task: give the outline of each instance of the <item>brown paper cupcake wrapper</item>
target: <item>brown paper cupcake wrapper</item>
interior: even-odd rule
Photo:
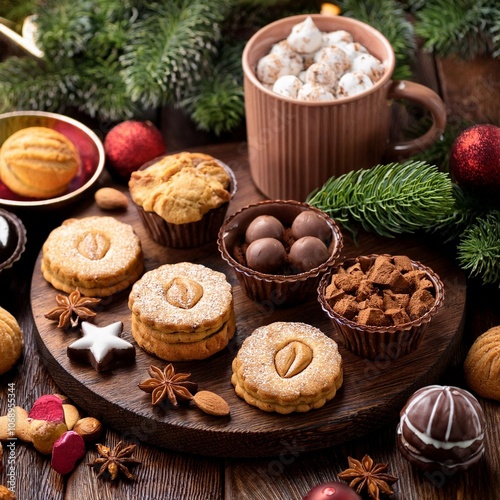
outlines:
[[[233,269],[244,291],[249,298],[267,308],[283,307],[302,302],[315,295],[321,276],[335,264],[343,247],[343,237],[337,224],[323,212],[305,203],[292,200],[267,200],[244,207],[226,220],[219,233],[218,246],[222,257]],[[325,219],[328,223],[332,232],[331,253],[327,261],[310,271],[293,275],[274,275],[257,272],[243,265],[237,261],[232,253],[232,248],[236,242],[243,238],[247,227],[254,218],[260,215],[273,215],[283,222],[291,223],[298,214],[305,210],[313,211]]]
[[[154,212],[145,211],[141,206],[135,205],[141,220],[149,236],[156,242],[163,246],[171,248],[191,248],[198,247],[213,242],[217,240],[219,230],[224,221],[229,205],[229,201],[216,208],[211,210],[204,215],[201,220],[184,224],[175,224],[166,222],[161,216]],[[231,182],[229,190],[232,199],[237,191],[237,182],[233,171],[224,163],[219,160],[216,161],[228,172]],[[147,167],[159,159],[155,159],[141,168]]]
[[[444,301],[444,286],[438,275],[433,271],[419,262],[412,260],[413,268],[426,271],[428,279],[433,283],[435,291],[435,304],[428,312],[418,319],[400,326],[382,327],[360,325],[341,316],[335,312],[325,299],[325,290],[330,283],[333,275],[337,273],[340,267],[348,268],[361,258],[356,259],[349,259],[329,271],[322,276],[318,289],[318,301],[331,320],[334,329],[342,340],[346,349],[362,357],[375,360],[394,360],[417,349],[423,339],[431,320],[441,307]],[[377,255],[368,255],[367,257],[374,261]]]

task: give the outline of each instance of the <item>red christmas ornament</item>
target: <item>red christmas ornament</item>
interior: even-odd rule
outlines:
[[[332,482],[317,485],[309,491],[303,499],[304,500],[361,500],[361,498],[352,488],[342,483]]]
[[[165,154],[166,150],[166,145],[163,137],[161,133],[153,123],[149,121],[127,120],[113,127],[108,133],[105,138],[104,143],[107,165],[110,171],[113,172],[126,179],[130,177],[131,173],[139,168],[145,163],[161,155]]]
[[[450,152],[450,172],[456,181],[461,187],[477,191],[488,192],[500,192],[500,127],[489,124],[480,124],[468,128],[459,134],[455,140]]]

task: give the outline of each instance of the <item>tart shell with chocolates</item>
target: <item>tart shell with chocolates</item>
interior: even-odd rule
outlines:
[[[326,214],[306,203],[290,200],[267,200],[244,207],[226,219],[219,232],[218,247],[222,257],[233,269],[247,296],[253,301],[266,303],[270,301],[276,306],[283,307],[306,300],[312,296],[316,291],[321,275],[333,266],[343,247],[343,238],[337,223]],[[305,252],[301,242],[292,253],[291,248],[301,240],[307,241]],[[295,229],[302,237],[296,240],[292,233],[292,227],[295,221]],[[315,220],[314,224],[306,222],[311,219]],[[305,213],[309,214],[307,218],[301,215]],[[281,225],[284,229],[281,238]],[[283,248],[285,255],[283,259]]]

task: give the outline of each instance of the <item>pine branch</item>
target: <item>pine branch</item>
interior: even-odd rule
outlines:
[[[150,15],[144,15],[131,25],[128,42],[121,60],[124,67],[124,76],[131,99],[145,108],[153,108],[173,100],[179,100],[198,78],[216,51],[216,45],[221,36],[220,25],[226,13],[226,0],[178,0],[169,2],[153,2],[150,6]]]
[[[401,164],[395,163],[349,172],[338,177],[329,179],[321,189],[308,197],[308,203],[327,213],[353,232],[353,223],[361,225],[365,230],[389,237],[405,233],[412,233],[418,230],[428,230],[438,225],[442,219],[453,210],[454,204],[451,181],[448,175],[439,171],[436,167],[420,162],[409,161]]]
[[[459,264],[463,270],[468,271],[470,277],[479,277],[483,284],[498,284],[500,287],[500,267],[498,264],[500,261],[500,211],[496,210],[492,210],[485,216],[477,220],[475,224],[464,232],[457,247]]]
[[[382,0],[375,2],[371,2],[364,0],[344,0],[338,2],[345,16],[354,18],[369,24],[380,31],[389,41],[393,47],[396,59],[396,64],[394,72],[394,79],[409,79],[412,75],[410,64],[415,55],[416,47],[413,25],[406,18],[406,14],[399,1],[393,0]]]
[[[500,9],[497,0],[432,0],[427,2],[423,8],[416,13],[415,33],[424,39],[424,50],[435,53],[440,56],[445,57],[456,55],[464,59],[470,59],[482,55],[500,52],[498,33],[500,22]]]
[[[448,121],[444,131],[440,138],[427,148],[416,154],[411,159],[435,165],[442,171],[449,172],[449,162],[451,150],[453,144],[460,132],[473,125],[473,123],[463,121],[456,123]],[[431,126],[431,120],[428,115],[417,121],[408,133],[413,137],[418,137],[423,135]]]
[[[244,107],[244,99],[242,82],[241,59],[243,48],[243,43],[233,45],[229,40],[220,50],[212,67],[202,76],[201,80],[180,103],[180,107],[184,108],[201,130],[213,132],[218,135],[224,132],[228,132],[237,127],[243,120],[245,112]]]
[[[14,25],[8,27],[20,33],[24,19],[29,15],[33,14],[35,9],[36,0],[0,0],[0,16]]]
[[[455,201],[453,210],[444,216],[443,218],[433,230],[435,233],[439,234],[444,243],[456,240],[462,234],[465,229],[475,223],[478,217],[485,213],[485,205],[483,200],[462,189],[459,185],[454,183],[453,186],[453,194]]]
[[[0,110],[4,112],[18,109],[33,110],[40,110],[60,112],[67,106],[73,105],[75,101],[75,96],[71,89],[78,87],[78,76],[66,67],[53,67],[49,64],[43,67],[34,60],[30,58],[11,57],[0,64]]]

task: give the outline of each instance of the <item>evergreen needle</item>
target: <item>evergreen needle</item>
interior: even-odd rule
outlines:
[[[354,224],[359,224],[366,230],[390,237],[405,233],[412,233],[418,230],[428,230],[436,226],[454,210],[453,184],[448,174],[440,171],[435,167],[424,162],[409,161],[402,163],[392,163],[349,172],[338,177],[331,177],[320,190],[309,195],[308,203],[327,213],[347,228],[352,230]]]
[[[500,284],[500,211],[496,210],[492,210],[484,216],[477,219],[474,225],[465,230],[461,238],[457,247],[459,264],[463,270],[468,271],[471,277],[481,277],[483,284]]]

